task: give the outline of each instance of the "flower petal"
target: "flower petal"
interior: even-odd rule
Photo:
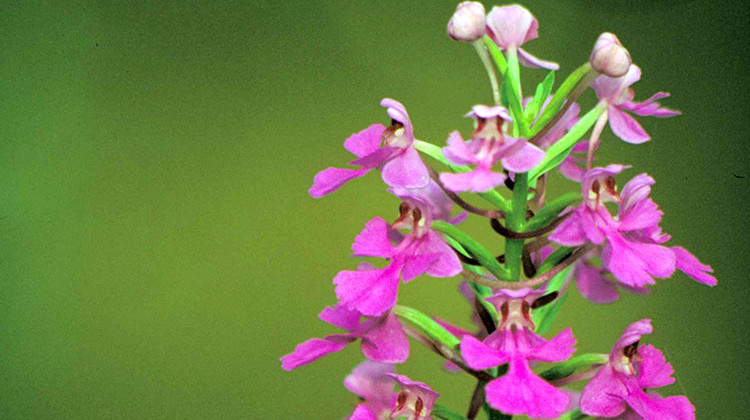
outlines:
[[[523,65],[527,67],[536,68],[542,68],[550,70],[558,70],[559,66],[557,63],[540,59],[521,48],[518,48],[518,54],[519,62]]]
[[[449,161],[457,165],[469,165],[478,163],[476,156],[463,139],[458,131],[453,131],[449,136],[447,143],[447,147],[442,148],[442,155]]]
[[[365,404],[358,404],[351,416],[346,420],[378,420],[376,414]]]
[[[550,340],[546,340],[531,332],[527,332],[527,335],[538,338],[538,345],[531,349],[527,356],[531,359],[547,362],[556,362],[566,360],[572,356],[575,351],[575,346],[576,340],[572,333],[571,329],[567,328]]]
[[[604,270],[589,265],[585,263],[578,263],[575,269],[575,279],[577,288],[582,295],[589,300],[596,303],[610,303],[619,299],[619,294],[615,285],[613,282],[604,277]]]
[[[595,417],[615,417],[621,414],[625,411],[626,406],[621,397],[628,393],[627,389],[609,363],[606,363],[586,385],[583,389],[581,395],[580,408],[583,413]]]
[[[507,374],[488,383],[485,389],[487,402],[493,407],[507,414],[520,415],[526,415],[532,418],[546,417],[551,418],[557,418],[563,413],[569,402],[569,397],[564,393],[534,374],[531,370],[525,358],[515,357],[509,361],[509,370]]]
[[[519,173],[527,172],[537,166],[545,157],[545,152],[523,139],[518,139],[509,154],[502,157],[501,160],[502,166],[510,172]]]
[[[389,312],[384,318],[377,323],[375,327],[369,330],[362,341],[361,348],[363,353],[369,360],[384,363],[402,363],[408,359],[410,350],[408,339],[396,316]]]
[[[684,248],[680,247],[673,247],[671,248],[675,255],[677,268],[698,282],[711,286],[715,286],[717,283],[717,279],[708,273],[714,272],[711,266],[701,263],[697,258]]]
[[[329,324],[351,332],[355,332],[359,329],[361,314],[342,305],[337,305],[333,307],[326,307],[319,315],[319,319]]]
[[[580,224],[580,214],[578,211],[574,210],[552,233],[548,238],[550,241],[567,246],[579,246],[585,244],[587,241],[586,236]]]
[[[638,382],[640,388],[656,388],[666,386],[674,383],[675,379],[670,376],[674,373],[673,368],[666,360],[662,352],[651,345],[639,347],[638,351],[642,359],[640,363]]]
[[[388,231],[389,227],[386,221],[380,217],[376,217],[367,222],[360,234],[356,237],[352,247],[355,256],[366,256],[386,258],[391,258],[394,253],[394,248],[389,239]]]
[[[386,374],[395,372],[392,364],[364,361],[352,370],[351,374],[345,378],[344,383],[345,387],[351,392],[373,405],[372,403],[380,403],[386,406],[390,404],[390,401],[393,396],[393,380]]]
[[[349,137],[344,143],[344,147],[353,154],[361,158],[377,150],[380,146],[382,135],[386,128],[386,127],[381,124],[373,124],[365,129]]]
[[[609,125],[615,135],[626,142],[633,144],[639,144],[650,140],[650,137],[640,124],[632,117],[615,106],[609,106],[608,111]]]
[[[377,270],[340,271],[333,280],[336,285],[335,293],[340,302],[350,308],[358,311],[367,316],[379,316],[395,305],[402,264],[394,261],[387,268]]]
[[[436,231],[429,230],[422,239],[416,251],[417,254],[436,255],[437,259],[428,267],[427,272],[430,276],[437,277],[451,277],[463,272],[463,266],[453,250],[442,238]]]
[[[288,371],[292,370],[300,366],[308,364],[328,354],[340,351],[350,343],[356,339],[352,336],[346,335],[331,335],[323,339],[315,338],[304,342],[298,345],[293,352],[280,358],[282,365],[282,369]]]
[[[462,192],[467,191],[480,193],[488,191],[504,183],[506,177],[504,174],[492,172],[486,169],[478,167],[472,171],[461,173],[440,173],[440,180],[447,189],[454,192]]]
[[[421,159],[418,152],[412,147],[407,147],[403,153],[393,158],[385,164],[382,170],[382,177],[386,184],[394,187],[415,188],[421,188],[426,187],[430,180],[428,171]]]
[[[470,335],[466,335],[462,337],[460,345],[461,354],[468,366],[473,369],[480,370],[486,369],[504,364],[508,361],[508,357],[506,353],[500,350],[495,349],[482,342]]]
[[[363,176],[372,169],[368,168],[358,169],[346,169],[330,167],[315,175],[312,187],[308,191],[313,198],[320,198],[337,190],[349,181],[356,178]]]

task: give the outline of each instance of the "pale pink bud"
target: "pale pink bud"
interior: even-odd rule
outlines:
[[[618,38],[612,33],[602,33],[597,40],[590,57],[589,61],[593,69],[599,73],[613,78],[620,77],[627,73],[632,62],[628,51],[620,42]]]
[[[455,40],[471,42],[475,41],[483,37],[485,33],[485,11],[484,6],[480,3],[467,1],[461,3],[457,6],[456,10],[449,22],[447,26],[447,32],[449,36]]]

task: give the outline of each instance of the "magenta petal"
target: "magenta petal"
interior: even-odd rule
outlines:
[[[319,319],[325,322],[340,328],[351,332],[355,332],[359,329],[361,314],[342,305],[337,305],[333,307],[326,307],[319,315]]]
[[[366,401],[372,406],[380,405],[384,408],[389,408],[388,406],[393,396],[393,380],[386,374],[395,372],[392,364],[381,363],[369,361],[364,361],[354,368],[351,374],[345,378],[344,383],[345,387],[350,391]]]
[[[603,247],[601,255],[603,267],[613,274],[617,279],[627,285],[635,287],[641,287],[648,284],[654,284],[653,276],[660,278],[669,278],[675,269],[675,255],[669,248],[655,244],[630,242],[617,235],[609,235],[607,244]]]
[[[426,272],[433,277],[451,277],[463,272],[463,266],[453,250],[442,238],[436,231],[429,230],[422,239],[417,250],[417,254],[435,255],[438,258],[431,264]]]
[[[580,183],[586,170],[576,164],[576,158],[569,156],[558,166],[559,172],[566,178],[572,181]]]
[[[536,68],[542,68],[550,70],[558,70],[559,66],[557,63],[540,59],[529,53],[523,49],[519,48],[518,51],[518,56],[519,62],[523,65],[527,67]]]
[[[502,166],[510,172],[519,173],[527,172],[537,166],[545,157],[545,152],[533,145],[527,142],[523,139],[518,139],[517,142],[522,144],[518,145],[514,145],[512,153],[501,158]]]
[[[580,223],[580,214],[574,210],[552,233],[548,238],[550,241],[567,246],[579,246],[585,244],[587,241],[585,234]]]
[[[381,124],[373,124],[365,129],[349,137],[344,143],[344,147],[353,154],[361,158],[377,150],[380,146],[382,135],[386,128]]]
[[[386,258],[392,258],[394,252],[394,248],[390,242],[388,234],[388,225],[386,221],[380,217],[376,217],[367,222],[360,234],[356,237],[352,247],[355,256],[368,256]]]
[[[695,420],[694,408],[686,398],[682,396],[663,398],[657,395],[648,395],[639,388],[631,387],[623,398],[633,410],[645,420]]]
[[[466,144],[458,131],[454,131],[449,136],[447,142],[448,146],[442,149],[442,153],[447,160],[457,165],[469,165],[478,163],[476,157]]]
[[[645,318],[630,324],[619,338],[613,347],[612,352],[613,357],[619,357],[618,351],[636,342],[640,341],[642,336],[650,334],[653,332],[653,328],[651,324],[651,319]]]
[[[349,181],[356,178],[363,176],[372,169],[367,168],[359,169],[346,169],[329,167],[315,175],[313,185],[308,191],[313,198],[320,198],[337,190]]]
[[[394,187],[415,188],[424,188],[430,181],[429,174],[417,151],[412,147],[407,147],[401,155],[395,157],[385,164],[382,170],[382,179],[389,185]]]
[[[402,274],[404,283],[410,281],[426,272],[432,264],[433,265],[438,259],[440,255],[432,254],[427,254],[423,255],[416,255],[405,258]]]
[[[662,352],[651,345],[640,347],[638,351],[642,358],[639,371],[638,382],[640,388],[656,388],[666,386],[671,384],[676,380],[671,376],[674,372],[672,366],[666,360]]]
[[[389,147],[380,147],[369,154],[349,162],[350,165],[359,166],[366,168],[375,168],[395,157],[401,152],[401,149]]]
[[[631,208],[621,216],[618,226],[619,230],[624,231],[634,231],[644,229],[658,225],[662,217],[663,213],[653,201],[647,198],[638,202]]]
[[[619,299],[619,294],[615,285],[613,282],[604,277],[604,272],[600,269],[584,263],[580,263],[576,265],[575,274],[576,285],[580,293],[589,300],[596,303],[608,303],[613,302]]]
[[[534,16],[526,9],[519,5],[500,6],[493,7],[486,17],[486,24],[489,34],[499,47],[503,50],[510,47],[519,47],[526,42],[534,39],[538,37],[538,23]]]
[[[573,335],[571,329],[567,328],[552,339],[550,340],[545,340],[531,332],[527,332],[527,335],[533,335],[537,337],[541,345],[531,349],[527,356],[532,359],[547,362],[556,362],[566,360],[572,356],[575,351],[575,346],[576,340]]]
[[[569,398],[566,394],[535,375],[531,370],[526,359],[518,357],[511,360],[509,364],[509,370],[507,374],[488,383],[485,389],[487,402],[493,407],[507,414],[520,415],[524,414],[532,418],[546,417],[551,418],[557,418],[563,413],[569,402]]]
[[[377,416],[373,412],[366,404],[359,404],[355,409],[351,416],[346,420],[378,420]]]
[[[611,365],[607,363],[601,369],[586,385],[583,389],[581,395],[580,408],[583,413],[591,416],[608,417],[614,417],[623,413],[626,407],[621,398],[623,395],[627,394],[627,390],[623,383],[618,379]]]
[[[323,339],[315,338],[304,342],[298,345],[293,352],[280,358],[282,365],[282,369],[288,371],[295,369],[297,367],[308,364],[328,354],[340,351],[356,338],[348,335],[331,335]]]
[[[335,292],[341,303],[368,316],[379,316],[394,306],[397,296],[401,265],[392,262],[386,269],[376,270],[341,271],[334,279],[336,286]]]
[[[440,180],[447,189],[454,192],[462,192],[467,191],[480,193],[488,191],[502,184],[505,180],[506,176],[503,174],[492,172],[486,169],[480,168],[476,168],[474,171],[453,174],[449,173],[444,173],[440,174]]]
[[[711,286],[715,286],[717,283],[717,279],[708,273],[714,272],[711,266],[701,263],[697,258],[684,248],[680,247],[672,247],[671,250],[673,251],[676,258],[676,267],[698,282]]]
[[[504,364],[508,361],[508,357],[503,351],[495,349],[482,342],[470,335],[463,336],[460,344],[461,354],[468,366],[473,369],[480,370],[486,369]]]
[[[622,190],[621,195],[622,203],[620,207],[620,213],[621,215],[628,212],[639,203],[644,200],[647,199],[651,191],[651,186],[655,183],[654,179],[645,173],[642,173],[637,175],[627,182]]]
[[[401,363],[407,360],[409,355],[409,344],[408,339],[396,316],[389,312],[381,322],[370,330],[367,333],[362,341],[361,348],[364,355],[370,360],[383,363]]]
[[[639,144],[650,140],[650,137],[642,127],[635,119],[618,108],[614,106],[609,106],[608,111],[609,125],[616,136],[625,141],[632,144]]]

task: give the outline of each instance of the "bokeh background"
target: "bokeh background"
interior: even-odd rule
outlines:
[[[340,383],[361,357],[355,346],[290,373],[282,372],[278,359],[301,341],[334,331],[315,318],[320,309],[335,302],[331,280],[338,270],[356,267],[348,246],[366,220],[376,216],[395,217],[398,204],[374,173],[331,196],[315,201],[306,192],[316,171],[350,160],[341,143],[351,133],[375,122],[389,121],[377,102],[388,95],[403,101],[410,112],[419,138],[442,144],[453,128],[468,134],[471,122],[461,116],[474,104],[491,100],[485,74],[471,46],[452,42],[444,33],[455,1],[255,1],[236,2],[6,2],[0,5],[0,356],[0,419],[334,419],[348,415],[356,400]],[[653,195],[665,212],[664,229],[716,270],[720,285],[712,290],[678,274],[655,287],[652,294],[598,307],[572,293],[553,329],[573,325],[581,350],[606,352],[628,323],[650,316],[657,331],[647,340],[665,350],[679,381],[665,392],[689,395],[701,419],[747,419],[749,326],[748,166],[748,9],[739,1],[524,1],[540,20],[540,39],[526,45],[535,55],[561,63],[559,81],[586,59],[599,32],[616,32],[645,74],[635,88],[640,99],[662,89],[674,95],[663,103],[684,112],[681,117],[664,120],[640,118],[654,141],[635,148],[605,133],[601,161],[631,163],[634,167],[621,181],[644,170],[657,179]],[[402,288],[400,301],[467,326],[468,309],[454,292],[458,279],[420,279]],[[474,385],[470,377],[444,374],[436,357],[414,342],[413,359],[400,370],[431,385],[445,396],[441,402],[463,413]],[[503,244],[482,221],[465,226],[499,253]],[[524,71],[527,91],[545,75],[543,71]],[[551,195],[577,187],[563,179],[553,181]]]

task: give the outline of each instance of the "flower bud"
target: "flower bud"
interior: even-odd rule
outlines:
[[[590,57],[589,61],[593,69],[602,74],[613,78],[620,77],[626,74],[631,64],[631,58],[628,51],[622,45],[617,37],[611,33],[602,33],[597,40]]]
[[[454,14],[447,25],[447,32],[449,36],[455,40],[471,42],[475,41],[483,37],[485,33],[485,11],[484,7],[481,3],[466,1],[458,5]]]

